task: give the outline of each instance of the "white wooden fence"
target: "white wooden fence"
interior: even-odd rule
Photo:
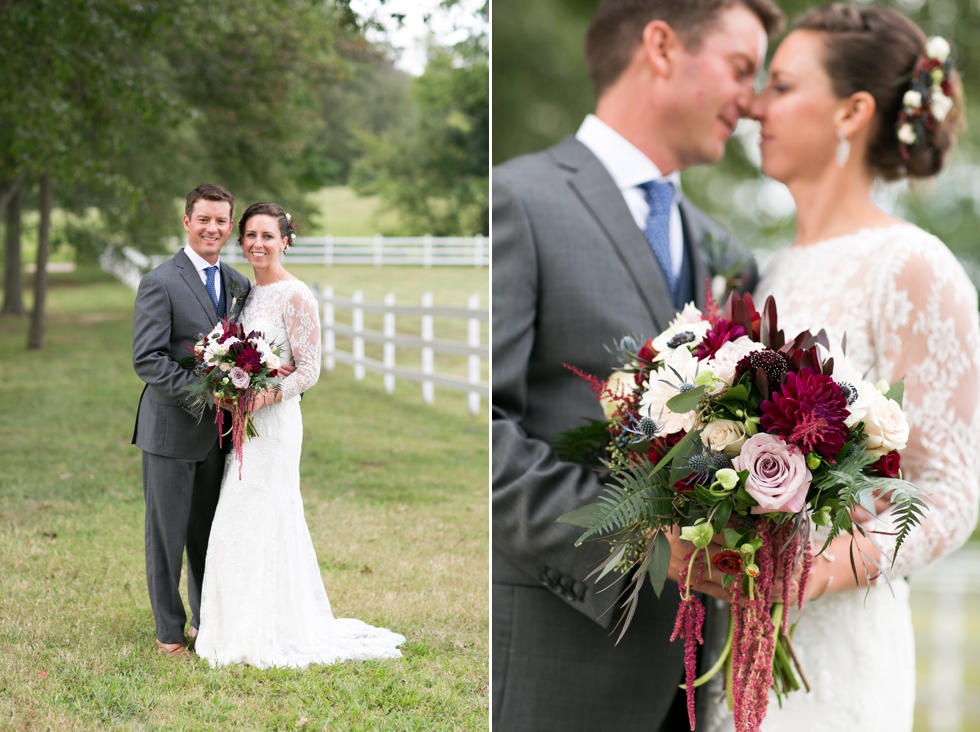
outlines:
[[[423,399],[428,403],[433,403],[435,385],[468,393],[468,411],[475,416],[480,411],[481,397],[489,397],[489,383],[481,381],[481,360],[489,360],[489,347],[481,344],[481,322],[489,322],[489,311],[480,309],[479,295],[475,294],[470,297],[466,308],[435,306],[431,292],[423,294],[420,305],[395,305],[395,294],[387,294],[382,303],[365,302],[359,289],[349,298],[335,295],[332,287],[327,287],[318,295],[322,305],[323,359],[325,368],[332,371],[338,362],[353,366],[356,380],[363,380],[367,371],[383,374],[386,392],[394,392],[396,378],[421,382]],[[433,337],[435,317],[466,320],[467,324],[467,341],[463,342]],[[434,368],[435,352],[467,356],[467,377],[436,373]],[[420,349],[421,353],[421,369],[396,365],[396,348]],[[421,318],[421,336],[398,334],[396,330],[397,316]],[[383,313],[383,331],[364,329],[364,312]],[[380,343],[383,347],[383,361],[364,356],[364,343]],[[335,312],[339,309],[351,311],[351,325],[338,324]],[[336,349],[337,335],[351,339],[353,349],[349,352]]]
[[[288,248],[285,257],[285,263],[332,265],[336,264],[387,265],[420,265],[427,268],[434,266],[473,266],[480,268],[489,265],[489,249],[483,236],[465,237],[385,237],[377,235],[373,237],[297,237],[293,247]],[[243,253],[233,240],[222,251],[223,260],[231,264],[244,261]]]

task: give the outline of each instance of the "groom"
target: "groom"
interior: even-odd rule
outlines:
[[[188,565],[188,596],[192,617],[186,636],[194,643],[199,622],[200,597],[209,534],[218,499],[227,449],[220,449],[214,409],[202,411],[191,404],[186,388],[194,379],[193,372],[181,366],[180,360],[191,354],[194,344],[223,318],[236,319],[249,289],[249,280],[229,266],[219,262],[219,254],[233,229],[234,196],[220,185],[202,184],[188,194],[183,221],[188,243],[176,255],[141,278],[135,305],[133,359],[136,374],[146,383],[139,405],[133,441],[142,451],[142,468],[145,503],[145,543],[147,584],[156,623],[156,647],[168,655],[182,656],[188,647],[184,632],[186,616],[179,590],[182,559],[186,545]]]
[[[586,574],[608,552],[600,542],[573,547],[582,530],[554,522],[560,515],[591,502],[603,488],[595,471],[559,459],[547,441],[557,433],[603,417],[589,387],[562,366],[567,363],[604,378],[617,365],[604,347],[627,333],[654,335],[666,328],[675,311],[687,301],[704,302],[708,268],[701,248],[709,235],[729,241],[720,227],[684,198],[679,186],[679,170],[720,160],[731,132],[753,98],[753,80],[764,59],[768,36],[782,24],[782,14],[770,0],[600,0],[586,37],[586,58],[599,103],[575,134],[546,151],[506,162],[493,171],[493,406],[492,717],[494,730],[514,730],[688,729],[683,699],[676,691],[683,677],[683,643],[669,643],[679,597],[669,582],[659,602],[647,585],[629,629],[619,646],[612,631],[625,578],[602,594]],[[729,244],[728,259],[747,263],[735,278],[746,288],[753,286],[757,273],[749,255],[737,245]],[[702,669],[718,655],[716,646],[702,658]],[[684,549],[677,541],[672,578]]]

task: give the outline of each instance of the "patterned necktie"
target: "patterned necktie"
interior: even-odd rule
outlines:
[[[649,212],[644,233],[659,263],[672,294],[676,292],[678,284],[678,279],[675,275],[671,260],[670,249],[670,215],[674,194],[674,188],[670,182],[654,181],[649,181],[638,186],[645,191],[649,208]]]
[[[207,291],[214,306],[216,314],[218,309],[218,297],[215,284],[216,275],[219,269],[217,265],[206,268],[206,273],[207,279],[205,284]]]

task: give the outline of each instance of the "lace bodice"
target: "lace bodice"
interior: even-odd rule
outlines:
[[[903,577],[961,546],[976,525],[980,474],[980,329],[978,325],[977,292],[952,253],[937,238],[909,224],[864,231],[806,246],[793,246],[779,252],[767,268],[756,294],[759,308],[770,293],[777,299],[779,325],[789,336],[805,329],[826,329],[832,343],[846,335],[847,353],[854,366],[872,382],[905,380],[904,407],[911,429],[907,447],[902,453],[903,476],[927,494],[931,502],[923,524],[915,529],[901,548],[890,576]],[[879,534],[877,539],[889,555],[893,551],[894,539]]]
[[[262,332],[269,343],[281,347],[280,357],[283,363],[295,365],[296,371],[284,379],[282,385],[282,401],[286,400],[307,390],[315,384],[319,377],[321,361],[321,335],[317,302],[307,285],[298,280],[285,280],[262,286],[254,285],[251,289],[242,314],[242,320],[247,330],[256,330]]]

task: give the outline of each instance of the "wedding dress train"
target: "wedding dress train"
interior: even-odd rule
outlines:
[[[299,471],[303,432],[299,395],[317,382],[320,366],[320,336],[317,302],[303,282],[288,280],[252,288],[242,315],[246,331],[261,331],[270,343],[282,346],[281,361],[296,364],[296,371],[282,382],[282,402],[256,411],[253,419],[259,436],[245,442],[241,470],[233,453],[229,455],[209,541],[201,604],[201,622],[195,651],[214,666],[240,662],[257,667],[303,667],[345,660],[399,658],[404,637],[383,628],[372,627],[357,619],[334,619],[303,512]]]
[[[814,691],[790,693],[780,708],[772,694],[763,732],[836,732],[843,729],[865,732],[905,732],[912,730],[915,693],[914,638],[905,577],[963,545],[976,524],[980,471],[980,336],[977,325],[977,292],[952,254],[938,239],[912,225],[895,225],[781,250],[766,269],[755,298],[760,311],[767,295],[776,297],[779,326],[787,335],[826,328],[832,344],[846,335],[846,352],[852,364],[869,382],[905,380],[904,408],[911,430],[907,447],[902,453],[903,476],[928,495],[925,521],[909,535],[889,573],[895,596],[882,578],[872,588],[826,595],[807,603],[802,613],[793,611],[789,622],[797,624],[793,640]],[[836,555],[835,582],[850,581],[850,559]],[[876,541],[890,558],[894,552],[894,537],[876,533]],[[721,722],[698,729],[733,729],[730,714]],[[872,529],[890,531],[887,516]]]

